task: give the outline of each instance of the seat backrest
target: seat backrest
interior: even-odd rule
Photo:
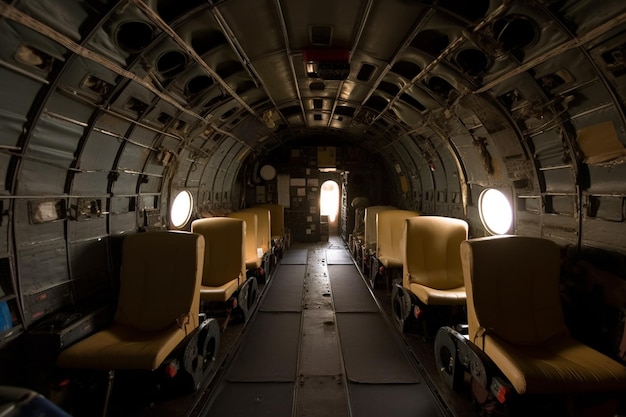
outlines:
[[[235,279],[245,279],[246,274],[245,261],[245,221],[237,218],[223,217],[213,217],[194,220],[191,226],[191,232],[203,235],[205,239],[205,259],[202,277],[202,285],[209,287],[219,287]]]
[[[403,226],[402,250],[403,268],[403,285],[408,289],[410,282],[441,290],[447,290],[462,287],[464,283],[460,255],[460,244],[468,238],[468,223],[461,219],[439,216],[419,216],[405,219]]]
[[[228,217],[243,219],[246,225],[245,232],[245,254],[246,260],[258,258],[257,249],[257,245],[258,239],[257,234],[258,226],[256,213],[252,211],[236,211],[228,214]]]
[[[389,210],[396,209],[396,207],[390,206],[380,205],[375,206],[370,206],[365,208],[364,213],[364,242],[367,247],[375,250],[376,248],[377,235],[376,232],[376,221],[377,213],[384,210]]]
[[[269,209],[265,207],[252,206],[254,207],[247,208],[239,211],[251,211],[257,214],[257,247],[262,248],[264,254],[268,252],[271,246],[271,213]]]
[[[144,331],[158,331],[166,329],[185,316],[189,317],[189,332],[198,326],[200,284],[203,270],[205,247],[205,242],[203,236],[186,232],[162,232],[135,233],[126,237],[123,243],[119,298],[114,321]]]
[[[401,263],[402,255],[402,232],[405,218],[419,216],[418,212],[410,210],[403,210],[395,209],[393,210],[384,210],[377,213],[376,227],[377,231],[377,258],[385,258],[394,259]]]
[[[284,206],[278,204],[268,203],[260,204],[254,207],[266,208],[270,210],[271,224],[271,234],[273,238],[280,238],[284,236]]]
[[[477,335],[482,328],[511,344],[529,346],[538,345],[555,336],[567,334],[567,330],[562,313],[559,290],[560,256],[559,246],[549,240],[537,237],[507,235],[470,239],[461,244],[461,257],[466,291],[469,332],[470,340],[475,341]]]

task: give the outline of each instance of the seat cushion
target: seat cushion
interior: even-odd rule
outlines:
[[[389,269],[392,268],[402,268],[403,266],[401,259],[388,256],[381,256],[378,258],[380,262],[384,267]]]
[[[185,332],[176,325],[171,326],[165,330],[156,332],[150,331],[141,331],[121,324],[114,324],[108,328],[93,335],[73,345],[61,352],[57,361],[59,366],[69,368],[96,369],[105,370],[114,369],[155,370],[172,351],[185,337]]]
[[[239,279],[234,279],[220,286],[214,287],[204,286],[204,285],[200,287],[200,299],[204,301],[217,302],[226,302],[239,287]]]
[[[570,337],[557,337],[539,346],[513,346],[498,338],[487,333],[484,338],[484,351],[494,362],[510,381],[518,393],[569,393],[599,391],[611,392],[618,391],[626,391],[626,368],[614,360]],[[475,342],[479,348],[483,347],[483,338],[479,337]]]
[[[437,289],[414,283],[409,283],[409,290],[419,298],[425,305],[465,305],[466,301],[466,294],[465,287],[463,286],[457,288],[442,290]]]
[[[260,268],[262,264],[262,259],[257,256],[255,255],[256,256],[246,259],[245,264],[246,262],[246,268],[249,270],[254,270]]]

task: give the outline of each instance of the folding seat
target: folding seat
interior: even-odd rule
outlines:
[[[393,209],[395,210],[385,210],[377,212],[376,228],[377,242],[376,257],[378,261],[383,267],[382,276],[389,290],[392,275],[401,276],[402,266],[402,247],[401,243],[402,237],[404,220],[411,217],[419,216],[418,211]]]
[[[393,206],[377,205],[364,208],[364,227],[362,251],[361,260],[362,258],[362,266],[361,266],[363,273],[368,279],[372,287],[377,274],[378,268],[376,257],[376,245],[377,239],[376,220],[378,212],[386,210],[393,210],[398,208]]]
[[[246,277],[246,261],[245,244],[246,224],[243,219],[231,217],[212,217],[194,220],[191,225],[191,231],[202,235],[205,240],[205,254],[200,291],[200,299],[204,304],[217,303],[225,303],[227,315],[222,327],[227,328],[233,309],[243,315],[244,320],[248,319],[251,311],[258,301],[258,285],[255,277]]]
[[[258,218],[256,213],[252,211],[238,211],[229,213],[227,217],[238,218],[244,220],[246,226],[245,229],[245,264],[247,269],[248,275],[256,275],[256,271],[262,266],[262,259],[259,255],[257,248],[257,244],[258,240],[257,233],[258,228],[257,223]]]
[[[364,213],[364,243],[365,247],[372,250],[374,254],[376,253],[377,231],[376,225],[377,215],[379,212],[387,210],[397,210],[397,207],[391,206],[377,205],[379,206],[370,206],[365,208]]]
[[[288,247],[287,232],[285,228],[284,217],[284,206],[272,203],[265,203],[263,204],[259,204],[253,207],[265,208],[270,211],[270,215],[271,225],[270,225],[272,245],[272,252],[278,261],[282,256],[283,251]]]
[[[263,283],[269,276],[271,268],[271,259],[270,252],[272,236],[271,231],[271,213],[269,208],[264,207],[255,206],[240,210],[240,212],[244,212],[249,211],[257,214],[257,248],[259,251],[259,255],[262,259],[262,266],[264,273],[259,278],[259,282]]]
[[[104,412],[105,416],[116,370],[142,370],[153,371],[170,363],[167,358],[179,359],[185,373],[190,377],[194,388],[198,388],[212,366],[219,344],[219,326],[215,319],[201,320],[199,308],[200,288],[204,260],[205,242],[201,235],[182,232],[151,232],[129,235],[123,242],[119,297],[113,321],[111,325],[62,351],[57,358],[57,365],[62,368],[102,370],[109,370],[109,382]]]
[[[392,293],[393,311],[402,329],[410,313],[420,312],[426,306],[438,305],[449,306],[464,306],[466,302],[466,295],[460,255],[460,244],[468,238],[468,223],[461,219],[439,216],[420,216],[405,219],[403,224],[402,247],[403,278],[401,284],[395,284]]]
[[[469,332],[467,347],[458,336],[452,337],[457,348],[448,349],[452,355],[446,354],[438,362],[445,361],[441,369],[449,375],[459,375],[452,368],[457,364],[463,364],[486,391],[490,392],[503,402],[508,398],[530,398],[542,394],[569,396],[575,402],[583,396],[604,395],[626,398],[626,367],[571,337],[565,324],[560,297],[560,251],[558,245],[544,238],[521,236],[495,236],[467,240],[461,244],[461,257],[466,291]],[[490,364],[498,369],[489,374]],[[607,415],[613,416],[616,412],[612,410]]]
[[[363,259],[363,252],[362,248],[364,245],[364,217],[365,209],[369,204],[369,198],[361,196],[353,198],[350,205],[354,210],[354,227],[352,233],[350,234],[349,247],[352,254],[357,262],[357,265],[362,265]]]

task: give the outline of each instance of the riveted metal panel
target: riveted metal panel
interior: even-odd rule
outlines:
[[[71,195],[84,195],[86,196],[95,194],[104,195],[107,193],[108,183],[108,171],[104,172],[82,172],[74,173],[70,190]]]
[[[563,168],[546,170],[541,172],[544,178],[545,184],[545,191],[549,193],[576,193],[575,177],[574,179],[575,172],[569,167],[565,167]]]
[[[25,159],[21,166],[21,170],[16,189],[16,195],[51,194],[62,194],[64,193],[67,170],[42,162]]]
[[[25,297],[24,308],[26,317],[37,318],[41,310],[45,313],[69,301],[69,295],[57,300],[48,300],[51,296],[48,291],[60,292],[65,295],[66,290],[61,288],[67,286],[69,279],[67,264],[66,244],[64,239],[58,239],[47,242],[42,242],[19,248],[17,254],[18,275],[21,293]],[[50,301],[54,305],[47,305]]]
[[[110,232],[112,235],[117,234],[133,232],[137,230],[137,216],[135,212],[129,212],[131,213],[115,214],[111,214],[110,219]]]
[[[564,164],[565,156],[565,149],[561,138],[556,129],[552,129],[530,138],[534,146],[534,154],[538,167],[542,168],[554,166],[559,166]]]
[[[161,191],[163,183],[163,178],[156,176],[145,176],[145,182],[142,182],[139,187],[139,192],[144,193],[157,193]]]
[[[129,143],[127,143],[122,152],[122,154],[118,163],[118,170],[128,170],[136,172],[141,172],[151,151],[146,148]]]
[[[73,220],[68,222],[68,241],[73,242],[96,238],[97,239],[101,238],[107,235],[106,224],[106,216],[102,215],[102,217],[97,217],[90,219],[78,221],[79,220]]]
[[[70,122],[51,117],[45,113],[38,121],[34,128],[33,133],[27,151],[27,156],[47,161],[56,165],[68,167],[74,159],[74,156],[78,142],[83,134],[84,128]]]
[[[113,182],[111,189],[112,193],[117,194],[135,194],[136,192],[139,175],[121,172],[118,171],[119,175],[116,181]]]

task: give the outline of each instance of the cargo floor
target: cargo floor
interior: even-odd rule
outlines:
[[[289,250],[266,288],[255,316],[243,331],[240,342],[211,394],[207,397],[199,415],[209,417],[234,416],[306,416],[369,417],[385,415],[389,417],[442,416],[453,415],[437,394],[424,368],[403,337],[392,325],[387,315],[361,276],[342,240],[332,236],[330,242],[321,244],[295,244]]]

